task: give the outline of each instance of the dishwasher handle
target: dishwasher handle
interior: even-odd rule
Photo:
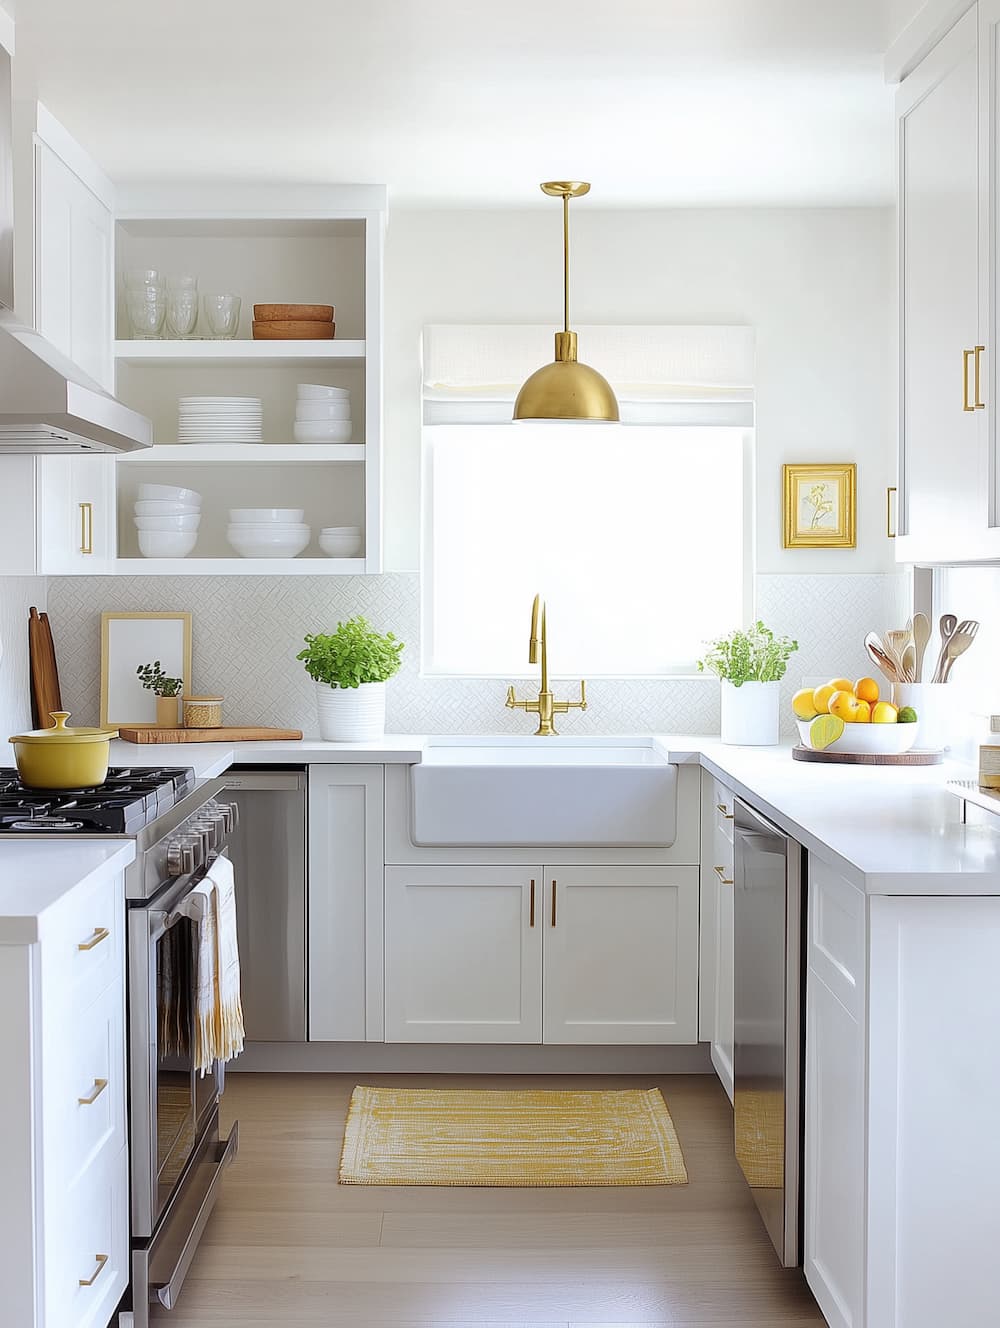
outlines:
[[[238,770],[228,772],[222,777],[223,789],[231,791],[273,791],[296,792],[305,790],[306,772],[258,770]]]

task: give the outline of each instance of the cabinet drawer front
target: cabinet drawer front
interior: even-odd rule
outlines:
[[[43,1084],[43,1110],[46,1165],[57,1164],[57,1184],[73,1185],[103,1148],[116,1153],[126,1143],[125,1100],[124,992],[121,983],[113,983],[84,1011],[48,1010],[45,1025]]]
[[[713,778],[712,785],[712,805],[710,809],[714,824],[718,833],[732,844],[734,837],[734,826],[735,800],[732,791],[718,780]]]
[[[866,902],[863,894],[814,855],[810,855],[808,867],[809,894],[808,915],[808,963],[856,1019],[862,1019],[865,999]]]
[[[72,892],[61,904],[42,940],[42,958],[46,989],[57,1000],[64,1001],[68,1011],[76,1012],[89,1005],[111,982],[123,982],[125,954],[124,927],[124,886],[121,876],[116,876]]]
[[[64,1190],[58,1220],[47,1221],[44,1254],[46,1301],[46,1323],[67,1328],[105,1328],[128,1283],[128,1182],[127,1149],[103,1150],[68,1192]]]

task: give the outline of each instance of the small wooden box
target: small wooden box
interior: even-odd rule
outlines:
[[[1000,789],[1000,745],[981,745],[979,749],[979,784],[981,788]]]

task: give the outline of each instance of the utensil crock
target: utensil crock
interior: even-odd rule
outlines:
[[[84,788],[102,784],[106,780],[110,758],[110,740],[118,736],[118,729],[65,726],[70,712],[50,712],[55,724],[50,728],[34,730],[10,738],[20,779],[27,787],[62,790]]]

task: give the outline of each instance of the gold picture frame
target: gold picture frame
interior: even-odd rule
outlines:
[[[826,464],[784,464],[783,469],[783,543],[785,548],[856,548],[856,463],[830,463]]]
[[[100,724],[108,727],[154,725],[156,721],[155,695],[142,687],[135,673],[139,665],[160,660],[165,675],[182,677],[184,694],[190,693],[192,680],[192,612],[101,612],[101,671]]]

